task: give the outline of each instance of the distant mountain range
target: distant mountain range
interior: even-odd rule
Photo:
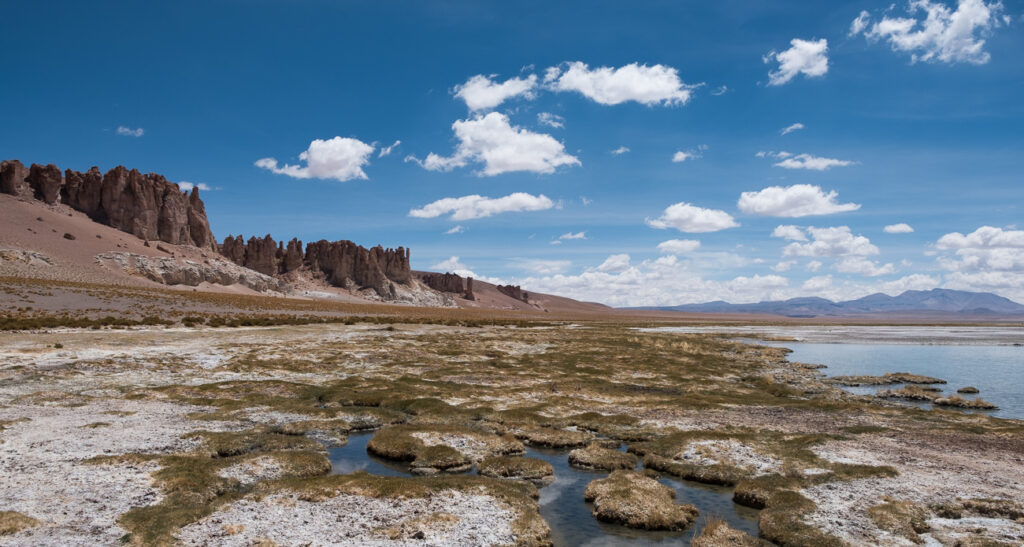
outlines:
[[[811,297],[795,298],[783,301],[769,301],[746,304],[732,304],[723,301],[663,307],[637,307],[628,309],[637,309],[699,313],[735,313],[768,314],[792,317],[845,316],[909,313],[983,315],[1024,315],[1024,306],[1008,299],[995,294],[941,289],[933,289],[925,291],[907,291],[895,297],[880,293],[873,294],[854,300],[835,302],[823,298]]]

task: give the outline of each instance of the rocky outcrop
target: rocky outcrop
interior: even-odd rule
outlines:
[[[220,253],[232,262],[267,275],[285,274],[305,266],[313,271],[324,275],[328,283],[335,286],[356,289],[373,288],[381,298],[390,299],[395,297],[394,283],[409,285],[412,278],[408,250],[401,247],[397,249],[385,249],[379,246],[369,249],[346,240],[331,242],[323,240],[306,245],[304,253],[302,242],[296,239],[278,244],[269,234],[262,239],[254,237],[243,243],[242,236],[228,236],[220,247]]]
[[[409,251],[401,247],[394,249],[388,249],[378,246],[368,249],[346,240],[332,242],[322,240],[306,245],[305,262],[315,271],[322,272],[330,284],[341,287],[362,288],[372,288],[383,298],[389,299],[394,297],[395,290],[391,283],[408,284],[412,278],[409,260]]]
[[[529,294],[526,292],[521,290],[521,286],[505,285],[499,285],[495,288],[500,292],[512,298],[528,303]]]
[[[0,192],[38,199],[48,204],[63,203],[97,221],[146,240],[157,240],[172,244],[189,245],[216,251],[217,247],[207,219],[204,205],[195,187],[190,195],[181,191],[178,185],[157,174],[144,175],[137,170],[118,166],[101,176],[97,166],[84,173],[67,169],[63,176],[57,166],[50,164],[45,166],[34,164],[26,171],[23,165],[15,159],[0,163]]]
[[[475,300],[472,289],[473,283],[473,278],[465,278],[453,273],[425,273],[420,275],[420,279],[426,286],[439,292],[454,293],[468,300]]]
[[[56,203],[59,196],[61,187],[63,183],[63,178],[59,169],[53,164],[43,166],[36,164],[32,164],[29,171],[29,174],[26,180],[33,191],[36,198],[41,200],[48,204]]]
[[[0,165],[0,192],[13,195],[25,197],[31,197],[31,191],[26,180],[28,176],[28,171],[20,161],[16,160],[4,160]]]
[[[204,282],[223,285],[239,284],[259,292],[274,291],[286,293],[289,289],[286,283],[277,278],[259,273],[247,268],[241,267],[224,260],[213,259],[202,263],[190,260],[179,260],[168,257],[164,258],[152,257],[126,252],[111,252],[97,255],[96,259],[99,263],[120,269],[130,274],[140,276],[165,285],[179,285],[196,286]]]

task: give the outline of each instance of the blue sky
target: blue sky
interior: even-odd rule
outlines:
[[[819,2],[424,2],[252,1],[187,2],[9,2],[0,44],[2,62],[0,156],[82,170],[121,164],[212,188],[202,193],[215,235],[350,239],[364,245],[411,246],[414,268],[454,269],[486,279],[520,283],[526,288],[619,305],[674,304],[722,299],[737,302],[811,295],[840,298],[941,287],[991,291],[1024,301],[1024,55],[1024,3],[1019,1]]]

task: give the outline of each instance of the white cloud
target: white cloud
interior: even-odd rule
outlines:
[[[784,136],[795,131],[801,130],[805,128],[804,124],[798,122],[790,125],[784,128],[779,133]]]
[[[789,271],[797,262],[789,259],[788,261],[779,261],[776,265],[771,268],[773,271],[781,273]]]
[[[621,155],[630,152],[629,148],[624,146],[620,146],[620,147],[615,149],[610,152],[613,155]]]
[[[775,228],[771,234],[771,237],[783,238],[788,240],[797,241],[806,241],[807,239],[802,228],[794,225],[780,225]]]
[[[842,204],[837,202],[838,194],[834,191],[825,194],[819,186],[798,184],[786,187],[772,186],[756,192],[743,192],[738,202],[739,209],[745,213],[766,216],[794,218],[815,215],[825,215],[856,210],[860,208],[860,204],[848,203]]]
[[[884,227],[884,232],[891,234],[900,234],[911,233],[915,230],[909,225],[905,223],[899,223],[897,224],[888,225]]]
[[[598,103],[606,105],[616,105],[630,100],[647,105],[682,105],[690,100],[694,86],[688,85],[681,81],[677,69],[659,64],[650,66],[633,63],[618,68],[604,67],[590,69],[587,64],[580,62],[571,62],[559,67],[548,67],[544,80],[546,85],[556,91],[575,91]]]
[[[541,275],[548,275],[561,273],[568,269],[571,265],[571,261],[565,260],[522,259],[518,259],[513,261],[514,266],[529,272]]]
[[[213,189],[205,183],[195,183],[184,181],[177,183],[181,191],[186,192],[191,192],[192,188],[197,188],[202,191],[209,191]]]
[[[378,156],[379,158],[389,156],[398,146],[402,145],[400,140],[397,140],[392,144],[381,148]]]
[[[823,171],[835,167],[848,166],[856,163],[848,160],[842,160],[831,158],[820,157],[805,153],[796,155],[784,151],[776,153],[768,153],[768,155],[773,155],[778,158],[785,158],[780,161],[772,165],[789,169],[802,169]]]
[[[874,261],[861,257],[848,257],[838,261],[835,265],[835,269],[840,272],[858,274],[864,276],[873,277],[895,273],[895,267],[892,263],[888,263],[881,265]]]
[[[565,121],[563,117],[549,112],[541,112],[537,114],[538,123],[555,128],[565,128]]]
[[[674,228],[682,232],[695,233],[713,232],[739,226],[735,221],[732,216],[724,211],[698,207],[685,202],[681,202],[667,207],[660,217],[656,219],[647,219],[646,222],[649,226],[660,229]]]
[[[823,265],[821,261],[813,260],[808,262],[805,266],[806,271],[815,272],[819,271]]]
[[[700,247],[700,241],[696,240],[673,239],[658,243],[657,248],[660,252],[670,254],[677,255],[689,253],[694,251]]]
[[[460,262],[460,256],[451,256],[450,258],[430,266],[430,271],[447,272],[454,273],[463,277],[472,277],[478,279],[481,277],[477,275],[464,264]]]
[[[729,88],[725,85],[723,85],[719,87],[712,90],[711,93],[714,96],[720,96],[724,94],[729,91]]]
[[[492,112],[486,115],[454,122],[452,127],[459,142],[453,155],[445,158],[431,152],[423,162],[411,156],[405,160],[418,162],[425,169],[437,171],[448,171],[457,167],[463,167],[472,162],[484,163],[484,169],[477,174],[488,176],[511,172],[520,171],[549,174],[554,172],[558,167],[568,165],[580,165],[580,161],[575,157],[566,153],[563,144],[547,134],[535,133],[519,127],[510,125],[509,118],[502,113]]]
[[[997,292],[1019,301],[1024,301],[1024,231],[987,226],[983,226],[966,235],[956,232],[944,235],[934,245],[941,253],[937,258],[939,265],[950,272],[945,277],[945,287],[957,289]]]
[[[817,293],[832,288],[832,275],[825,275],[823,276],[818,276],[809,278],[802,284],[801,288],[808,291]]]
[[[434,218],[451,213],[451,219],[457,221],[483,218],[502,213],[546,210],[555,207],[554,201],[541,194],[536,196],[526,193],[518,192],[499,198],[490,198],[478,195],[469,195],[455,198],[453,197],[440,199],[417,209],[411,209],[408,216],[416,218]]]
[[[457,225],[444,232],[447,235],[449,235],[461,233],[465,231],[465,228],[461,225]]]
[[[527,99],[531,99],[535,97],[534,89],[537,84],[537,76],[532,74],[525,78],[515,77],[509,79],[502,83],[498,83],[483,75],[475,75],[464,83],[455,87],[454,92],[455,96],[464,100],[468,108],[472,111],[488,110],[496,107],[506,100],[520,96]]]
[[[559,240],[582,240],[586,239],[586,231],[582,231],[574,233],[571,232],[563,234],[558,237]]]
[[[819,77],[824,75],[828,72],[827,40],[823,38],[815,41],[808,41],[794,38],[790,43],[791,48],[781,52],[771,51],[763,59],[765,63],[775,61],[779,63],[779,70],[769,73],[769,86],[776,86],[785,84],[801,73],[808,77]]]
[[[782,253],[784,257],[795,257],[799,256],[812,257],[865,257],[879,254],[879,249],[866,237],[853,235],[849,227],[845,226],[823,228],[809,227],[807,231],[811,238],[810,242],[804,243],[794,242],[785,246]]]
[[[119,126],[116,130],[116,134],[121,136],[140,137],[144,135],[144,129],[140,127],[140,128],[133,129],[125,126]]]
[[[912,64],[919,61],[932,62],[986,64],[990,59],[990,54],[984,48],[986,36],[1005,22],[999,17],[1004,8],[1001,2],[986,3],[982,0],[959,0],[957,7],[954,11],[942,3],[928,0],[914,0],[909,3],[907,17],[891,17],[887,15],[870,25],[870,13],[862,12],[851,24],[850,35],[863,34],[870,41],[887,41],[895,52],[910,53]]]
[[[600,265],[595,269],[600,272],[620,273],[629,269],[631,257],[627,254],[616,254],[610,256]]]
[[[279,167],[276,158],[262,158],[255,162],[255,166],[298,179],[334,179],[342,182],[354,179],[368,179],[363,167],[369,163],[369,158],[375,148],[357,139],[337,137],[327,140],[316,139],[312,141],[308,149],[299,155],[300,161],[306,162],[306,166],[286,165]]]
[[[581,202],[584,206],[588,206],[593,203],[593,200],[585,196],[580,196]]]
[[[702,152],[708,149],[708,145],[700,145],[695,149],[687,150],[683,151],[683,150],[676,151],[672,158],[672,162],[679,163],[689,160],[702,158]]]

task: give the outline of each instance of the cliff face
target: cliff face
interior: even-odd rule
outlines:
[[[468,300],[474,300],[473,289],[473,278],[463,278],[457,274],[449,273],[426,273],[420,275],[420,280],[430,288],[440,292],[456,293]]]
[[[520,286],[506,285],[499,285],[495,288],[500,292],[512,298],[528,303],[529,298],[529,294],[522,290]]]
[[[173,244],[190,245],[215,251],[217,247],[206,216],[205,207],[195,187],[189,195],[181,191],[177,184],[167,181],[163,176],[151,173],[146,175],[119,165],[102,176],[97,166],[84,173],[67,169],[64,174],[53,164],[43,166],[34,163],[28,170],[18,160],[0,161],[0,192],[38,199],[48,204],[63,203],[85,214],[95,221],[148,240],[157,240]]]
[[[323,240],[307,244],[303,253],[301,240],[293,239],[286,244],[277,242],[269,235],[262,238],[251,237],[246,243],[241,235],[234,237],[228,236],[220,247],[221,254],[235,263],[268,275],[284,274],[304,266],[324,274],[328,283],[339,287],[372,288],[383,298],[389,299],[395,297],[395,290],[391,283],[408,284],[412,278],[408,248],[386,249],[380,246],[368,249],[346,240],[331,242]]]

